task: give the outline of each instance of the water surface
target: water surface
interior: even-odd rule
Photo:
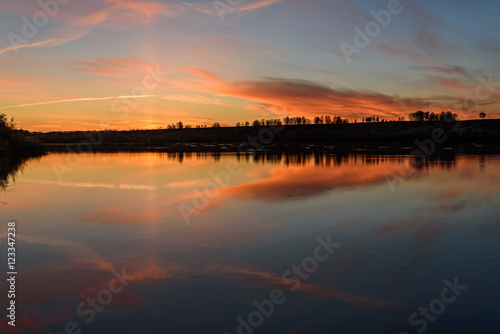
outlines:
[[[28,162],[0,192],[0,209],[4,234],[8,220],[16,220],[18,235],[17,329],[19,333],[60,333],[70,321],[85,333],[279,333],[414,333],[425,328],[425,333],[489,333],[498,330],[497,286],[500,278],[498,241],[500,237],[500,157],[463,155],[434,160],[416,169],[408,156],[324,155],[237,156],[233,155],[135,153],[51,154]],[[418,313],[409,324],[409,317],[421,307],[439,308],[446,279],[452,284],[455,279],[466,288],[433,317],[427,319]],[[312,262],[319,239],[339,243],[338,248],[323,261]],[[276,290],[281,291],[280,303],[259,319],[258,306]],[[118,287],[113,270],[133,276],[119,292],[109,293],[110,281]],[[305,260],[311,265],[309,272],[286,275],[291,281],[281,277]],[[109,304],[98,304],[97,312],[85,303],[99,295],[102,301],[111,296]],[[2,234],[2,260],[5,264],[6,245]],[[246,325],[238,329],[242,318]],[[448,300],[455,295],[448,290]],[[3,318],[2,329],[8,328]]]

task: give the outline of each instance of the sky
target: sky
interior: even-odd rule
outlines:
[[[360,120],[371,115],[392,120],[418,110],[438,112],[453,110],[463,119],[474,119],[483,111],[491,118],[499,118],[500,77],[499,73],[500,37],[500,2],[492,0],[477,1],[467,0],[366,0],[224,0],[192,2],[172,1],[78,0],[0,0],[0,111],[14,117],[19,127],[33,131],[51,131],[156,128],[180,121],[194,125],[210,125],[215,121],[228,126],[241,122],[289,116],[313,117],[327,115]]]

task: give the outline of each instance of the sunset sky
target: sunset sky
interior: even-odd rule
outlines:
[[[373,116],[396,118],[420,109],[433,111],[454,110],[464,119],[476,118],[481,110],[491,117],[499,117],[500,2],[492,0],[477,1],[465,0],[402,0],[398,7],[392,0],[349,1],[345,0],[233,0],[186,2],[177,1],[73,0],[3,1],[0,16],[0,110],[15,118],[19,127],[34,131],[148,128],[155,128],[179,121],[190,124],[212,124],[215,120],[225,125],[257,119],[296,116],[338,115],[352,119]],[[371,12],[387,11],[391,4],[395,12],[385,26],[377,23]],[[355,42],[356,27],[372,29],[363,46]],[[346,59],[342,46],[358,47],[350,60]]]

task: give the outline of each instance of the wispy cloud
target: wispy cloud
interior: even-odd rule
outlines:
[[[129,59],[117,57],[108,57],[106,58],[100,58],[92,60],[74,59],[70,68],[79,72],[100,75],[106,76],[121,77],[121,78],[126,77],[128,73],[133,72],[142,73],[146,73],[148,69],[154,69],[158,72],[168,72],[167,69],[145,61]]]
[[[449,66],[424,66],[414,65],[416,66],[411,66],[408,68],[415,70],[427,71],[434,72],[443,73],[441,74],[460,75],[468,78],[472,77],[468,70],[463,67],[459,66],[447,65]]]
[[[10,51],[14,51],[23,48],[41,47],[58,45],[60,44],[56,44],[58,40],[54,38],[46,40],[27,44],[17,45],[13,45],[0,49],[0,55]]]
[[[224,80],[215,74],[211,72],[210,71],[195,67],[182,67],[178,69],[178,70],[189,73],[209,81],[214,82],[223,82]]]
[[[80,98],[61,100],[32,103],[17,105],[8,106],[2,107],[2,109],[17,108],[30,106],[34,106],[50,104],[63,103],[75,102],[88,101],[95,101],[115,99],[119,99],[140,98],[152,97],[156,97],[159,95],[128,95],[126,96],[121,96],[99,97],[92,97]]]
[[[185,8],[184,6],[177,4],[152,1],[128,0],[101,0],[103,1],[115,5],[117,9],[133,11],[136,14],[141,14],[145,16],[150,19],[152,18],[165,16],[170,17],[178,16],[184,12]]]
[[[62,27],[52,31],[49,38],[39,41],[34,41],[16,46],[12,45],[0,49],[0,55],[8,52],[23,48],[28,48],[51,47],[62,45],[79,39],[91,33],[95,27],[103,24],[108,21],[108,25],[114,28],[130,27],[131,24],[139,25],[148,23],[163,18],[170,18],[179,16],[185,11],[186,7],[181,5],[155,2],[150,2],[115,0],[103,0],[108,6],[93,13],[82,17],[73,21],[69,21]]]
[[[0,55],[10,51],[23,48],[51,47],[60,45],[77,40],[87,35],[92,32],[95,26],[107,20],[112,11],[112,9],[107,8],[83,17],[77,20],[72,23],[57,29],[52,32],[51,37],[41,41],[35,41],[17,46],[11,45],[0,50]]]
[[[232,105],[224,102],[220,99],[209,98],[204,96],[198,95],[192,95],[174,94],[170,94],[168,95],[162,96],[162,100],[163,99],[170,101],[190,103],[199,104],[215,105],[226,106],[232,106]]]
[[[226,10],[223,14],[235,14],[247,12],[263,8],[285,1],[286,0],[256,0],[252,1],[243,1],[240,5],[234,6],[227,5]],[[206,3],[186,3],[186,5],[198,11],[208,15],[220,15],[213,1]]]

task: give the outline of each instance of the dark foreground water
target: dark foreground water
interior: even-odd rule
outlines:
[[[0,225],[2,277],[7,277],[7,222],[16,222],[16,327],[9,326],[4,316],[0,325],[1,333],[110,333],[424,333],[499,333],[500,229],[500,157],[460,155],[435,160],[415,169],[408,156],[373,156],[357,155],[238,157],[234,155],[190,155],[146,153],[117,153],[88,155],[52,154],[26,163],[0,191]],[[2,278],[0,300],[4,313],[8,304],[6,280]]]

